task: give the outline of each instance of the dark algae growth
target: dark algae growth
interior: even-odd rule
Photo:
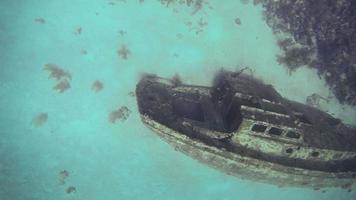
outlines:
[[[58,91],[56,92],[62,93],[67,90],[71,88],[70,83],[70,82],[72,79],[72,75],[68,72],[63,69],[56,64],[50,63],[47,64],[46,63],[43,69],[49,73],[49,78],[55,79],[57,82],[57,83],[53,88],[53,90]]]
[[[278,61],[288,67],[291,72],[301,66],[307,66],[316,69],[320,77],[324,78],[338,100],[342,103],[346,103],[352,105],[356,105],[356,11],[356,1],[352,0],[253,0],[254,5],[260,4],[263,6],[265,19],[279,39],[278,43],[284,53],[278,56]]]

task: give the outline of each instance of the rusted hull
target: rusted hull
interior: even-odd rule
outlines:
[[[351,173],[330,173],[308,170],[297,168],[289,167],[244,156],[213,147],[196,140],[194,140],[150,119],[150,118],[141,114],[141,118],[145,125],[151,129],[163,139],[177,150],[199,161],[226,173],[240,178],[277,185],[281,187],[289,186],[304,187],[308,187],[316,189],[327,187],[340,187],[344,189],[351,189],[352,183],[356,180]]]

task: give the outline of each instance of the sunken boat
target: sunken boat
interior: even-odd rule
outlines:
[[[351,190],[352,185],[356,180],[356,130],[355,126],[345,124],[328,114],[313,107],[289,100],[281,96],[271,85],[267,85],[249,75],[240,72],[220,71],[214,79],[212,86],[201,86],[184,84],[176,79],[169,79],[151,75],[144,75],[136,86],[136,94],[138,107],[143,123],[176,149],[195,159],[227,173],[245,179],[274,184],[281,186],[293,186],[312,187],[316,189],[323,187],[340,187]]]

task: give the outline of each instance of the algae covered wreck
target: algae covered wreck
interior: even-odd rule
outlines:
[[[216,75],[213,87],[189,85],[152,75],[145,75],[137,85],[136,94],[139,111],[143,122],[163,139],[180,151],[200,161],[230,174],[249,179],[285,186],[304,186],[316,188],[337,186],[349,189],[356,180],[356,128],[345,124],[326,113],[309,106],[285,99],[276,92],[273,87],[265,84],[249,76],[239,73],[222,71]]]

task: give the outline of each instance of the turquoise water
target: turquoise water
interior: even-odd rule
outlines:
[[[233,1],[211,0],[195,13],[194,8],[174,3],[163,5],[157,0],[96,1],[70,0],[55,1],[37,0],[1,0],[0,5],[0,78],[1,82],[0,99],[0,200],[37,199],[106,199],[267,199],[355,199],[356,193],[334,188],[318,190],[283,187],[253,182],[230,176],[200,163],[176,151],[143,125],[138,116],[135,97],[128,94],[134,90],[141,73],[147,72],[170,77],[177,73],[185,83],[209,85],[216,71],[222,67],[233,70],[249,67],[249,73],[272,85],[285,97],[301,102],[314,92],[326,97],[330,93],[324,81],[319,79],[315,71],[304,66],[289,76],[285,67],[277,64],[276,55],[280,52],[274,35],[263,19],[260,7]],[[333,97],[329,103],[321,102],[320,108],[349,123],[356,124],[356,108],[340,105]],[[49,71],[44,68],[49,63],[54,64],[70,74],[71,78],[64,77],[71,86],[61,93],[53,88],[62,81],[49,76]],[[125,105],[131,110],[127,119],[112,123],[109,119],[110,113]],[[96,79],[103,85],[97,92],[92,87]],[[127,58],[117,52],[123,50],[127,49]],[[234,23],[237,16],[242,24]]]

